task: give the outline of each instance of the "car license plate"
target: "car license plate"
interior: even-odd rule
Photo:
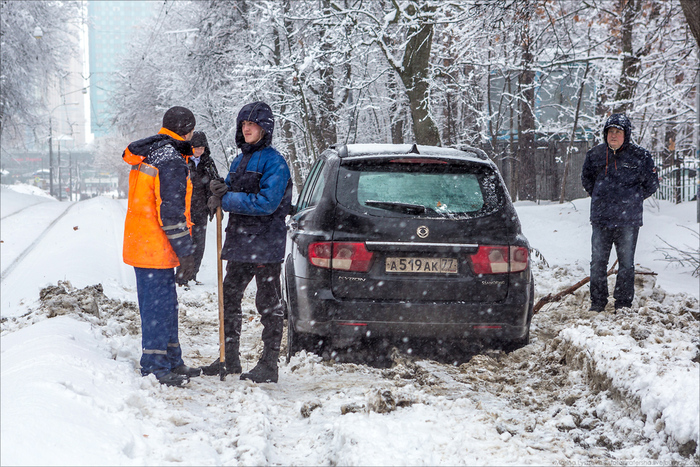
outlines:
[[[411,257],[407,258],[403,257],[386,257],[385,270],[389,273],[429,273],[454,274],[458,274],[458,261],[454,258],[429,258]]]

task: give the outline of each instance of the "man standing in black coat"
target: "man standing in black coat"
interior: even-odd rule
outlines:
[[[642,225],[643,201],[655,193],[658,187],[658,180],[653,160],[649,152],[631,141],[632,122],[623,114],[613,114],[607,120],[603,129],[603,142],[587,152],[581,175],[583,187],[591,197],[590,219],[592,224],[592,254],[590,278],[591,311],[601,312],[605,309],[608,299],[607,268],[612,245],[615,245],[619,266],[614,293],[615,309],[631,307],[634,296],[634,257],[639,229]]]
[[[193,279],[196,284],[202,284],[197,279],[205,248],[207,217],[211,217],[207,203],[209,198],[212,194],[209,187],[210,181],[220,178],[214,162],[210,155],[210,151],[205,133],[199,131],[195,131],[190,141],[194,155],[189,160],[190,177],[193,187],[191,202],[191,219],[194,224],[192,228],[192,239],[195,249],[194,253],[195,267]]]

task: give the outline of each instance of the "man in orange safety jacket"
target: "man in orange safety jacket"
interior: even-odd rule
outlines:
[[[192,190],[187,160],[193,154],[190,142],[196,122],[193,112],[183,107],[171,107],[164,115],[162,127],[158,134],[129,144],[121,157],[132,166],[129,178],[128,208],[125,221],[123,261],[135,268],[142,334],[141,372],[144,377],[153,373],[160,383],[172,386],[181,386],[189,381],[189,377],[198,376],[202,370],[184,365],[178,337],[178,307],[176,283],[185,284],[194,274],[193,244],[190,235],[190,202]]]

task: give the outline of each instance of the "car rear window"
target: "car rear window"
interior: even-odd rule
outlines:
[[[417,160],[409,161],[398,159],[381,161],[352,161],[341,166],[337,194],[339,202],[347,207],[381,215],[415,215],[429,217],[478,217],[487,215],[496,211],[502,206],[503,192],[500,186],[499,178],[492,168],[481,164],[457,163],[439,160]]]

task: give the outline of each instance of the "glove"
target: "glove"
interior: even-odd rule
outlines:
[[[182,286],[187,285],[188,281],[192,280],[194,275],[195,263],[193,255],[190,255],[185,257],[179,258],[180,265],[176,271],[176,283]]]
[[[208,209],[209,207],[210,215],[210,221],[216,212],[218,207],[221,207],[221,198],[215,195],[213,195],[208,199],[207,204]]]
[[[215,179],[210,182],[209,187],[212,193],[216,196],[220,198],[224,196],[228,191],[228,187],[224,181],[219,179]]]

